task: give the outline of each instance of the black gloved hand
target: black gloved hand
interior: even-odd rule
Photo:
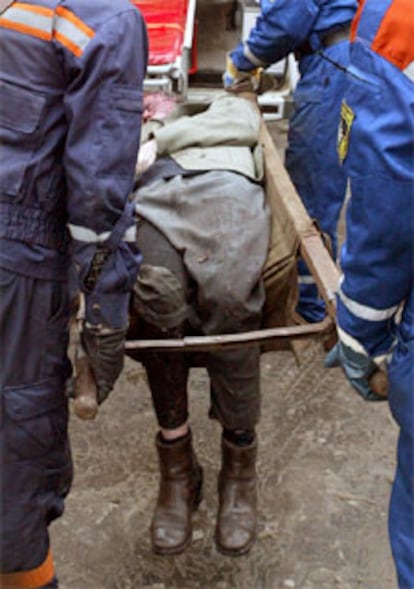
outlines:
[[[81,335],[82,344],[89,359],[90,363],[96,382],[98,398],[99,405],[106,399],[113,388],[122,370],[124,362],[124,348],[126,333],[126,329],[104,329],[85,323]]]

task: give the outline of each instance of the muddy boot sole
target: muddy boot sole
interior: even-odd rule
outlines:
[[[215,537],[215,542],[217,551],[221,554],[226,556],[237,557],[245,555],[249,553],[255,543],[256,539],[255,537],[253,538],[247,543],[243,546],[237,549],[230,549],[223,546],[219,543],[217,537]]]

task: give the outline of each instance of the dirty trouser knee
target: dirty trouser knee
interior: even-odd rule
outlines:
[[[134,289],[132,311],[139,316],[139,337],[143,339],[153,338],[160,339],[180,337],[184,335],[184,324],[190,313],[187,301],[189,282],[181,256],[160,231],[143,219],[139,222],[137,242],[143,257],[141,269]],[[146,370],[154,407],[159,426],[166,429],[176,429],[188,419],[187,393],[187,382],[189,369],[184,355],[180,353],[156,352],[140,352],[140,359]]]
[[[259,328],[261,323],[261,311],[264,301],[264,288],[260,280],[249,288],[244,285],[252,282],[250,275],[244,279],[241,268],[237,283],[221,275],[214,282],[200,275],[196,286],[190,281],[181,256],[155,227],[144,221],[138,230],[138,244],[143,255],[143,265],[167,268],[181,286],[181,294],[178,298],[172,288],[160,289],[166,274],[147,278],[141,271],[134,292],[134,300],[140,301],[141,307],[136,305],[136,311],[141,313],[147,323],[152,323],[159,331],[158,337],[177,337],[184,335],[188,322],[194,326],[200,320],[200,331],[208,334],[235,333]],[[213,409],[223,426],[229,429],[254,429],[259,417],[259,373],[260,351],[258,346],[250,346],[234,350],[219,351],[206,354],[206,366],[211,380]],[[186,386],[188,373],[186,358],[183,354],[171,353],[145,353],[141,358],[146,368],[160,425],[169,428],[178,427],[187,416]],[[164,411],[169,404],[168,413],[174,418],[168,422]],[[195,288],[197,296],[192,296]]]
[[[1,463],[0,518],[2,529],[0,559],[0,584],[22,582],[35,589],[57,586],[49,544],[48,525],[63,513],[64,499],[69,490],[72,478],[72,465],[67,434],[68,408],[64,392],[64,382],[70,373],[70,366],[66,357],[68,312],[66,285],[49,281],[43,281],[17,275],[1,268],[0,273],[0,346],[2,416],[0,430],[0,459]]]
[[[211,413],[226,430],[254,430],[260,418],[260,345],[246,345],[233,349],[225,349],[211,352],[206,355],[206,366],[211,382]],[[263,285],[260,280],[250,295],[245,298],[235,296],[231,298],[231,305],[227,299],[227,304],[217,298],[215,302],[215,309],[209,320],[213,333],[239,333],[259,329],[261,324],[261,309],[264,302],[264,294]]]
[[[414,585],[414,335],[413,331],[414,307],[414,291],[405,308],[405,319],[411,318],[407,321],[408,329],[404,330],[405,324],[404,317],[400,330],[402,335],[394,352],[389,371],[390,387],[389,402],[392,413],[400,429],[397,452],[397,466],[392,489],[389,513],[389,536],[398,579],[399,589],[411,589]]]
[[[228,430],[240,429],[253,431],[259,420],[260,414],[260,345],[246,345],[233,349],[225,349],[211,352],[206,355],[206,366],[211,382],[211,415],[217,418],[221,425]],[[248,292],[244,292],[236,286],[227,293],[217,287],[214,302],[214,310],[204,309],[209,327],[209,333],[217,334],[230,333],[240,333],[260,329],[265,295],[262,279]],[[244,282],[241,276],[240,283]]]

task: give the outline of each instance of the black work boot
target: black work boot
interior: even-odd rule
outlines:
[[[222,437],[222,464],[218,481],[219,507],[215,535],[217,549],[226,555],[237,556],[245,554],[251,549],[256,537],[257,513],[256,465],[257,447],[256,437],[249,446],[237,446]]]
[[[160,432],[157,436],[156,443],[159,458],[160,472],[160,478],[159,493],[151,527],[151,534],[152,546],[155,553],[165,555],[176,554],[181,552],[187,547],[191,540],[192,529],[191,520],[191,514],[198,506],[201,500],[202,474],[202,469],[198,463],[192,447],[191,432],[174,442],[163,442]]]

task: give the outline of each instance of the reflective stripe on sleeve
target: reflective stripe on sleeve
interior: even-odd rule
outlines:
[[[344,345],[350,348],[356,352],[364,355],[368,357],[370,356],[365,349],[359,341],[346,332],[341,328],[337,326],[338,337],[342,341]],[[379,355],[371,358],[379,368],[385,370],[392,353],[392,349],[390,352]]]
[[[299,275],[298,278],[298,284],[311,285],[316,284],[315,279],[310,275]]]
[[[368,354],[365,349],[360,342],[346,332],[337,325],[337,330],[339,339],[348,347],[355,351],[368,357]]]
[[[243,53],[246,58],[253,64],[258,67],[262,67],[266,65],[268,65],[267,64],[254,55],[247,44],[248,43],[244,43],[243,49]]]
[[[34,589],[46,586],[53,580],[55,574],[52,556],[50,550],[47,557],[39,567],[26,571],[22,571],[14,573],[0,574],[0,587],[4,587],[6,589]]]
[[[338,294],[344,306],[356,317],[369,321],[384,321],[394,316],[400,305],[396,305],[385,309],[378,309],[358,303],[344,294],[341,287],[343,280],[343,276],[340,281]]]
[[[111,233],[110,231],[98,234],[91,229],[86,227],[69,224],[68,227],[72,237],[77,241],[81,241],[87,243],[101,243],[105,241],[110,237]],[[123,241],[130,242],[134,242],[136,239],[136,225],[133,225],[127,229],[123,236]]]
[[[56,39],[64,46],[78,57],[82,55],[86,47],[95,34],[93,30],[71,12],[59,6],[56,10],[57,19],[55,23],[54,32]]]
[[[10,29],[48,41],[52,40],[53,24],[53,10],[43,7],[16,2],[4,12],[0,19],[0,26],[6,28]]]
[[[55,12],[51,9],[40,6],[16,2],[0,17],[0,26],[6,28],[10,29],[48,41],[55,39],[62,45],[77,57],[80,57],[95,34],[94,30],[88,26],[72,12],[59,6]]]

